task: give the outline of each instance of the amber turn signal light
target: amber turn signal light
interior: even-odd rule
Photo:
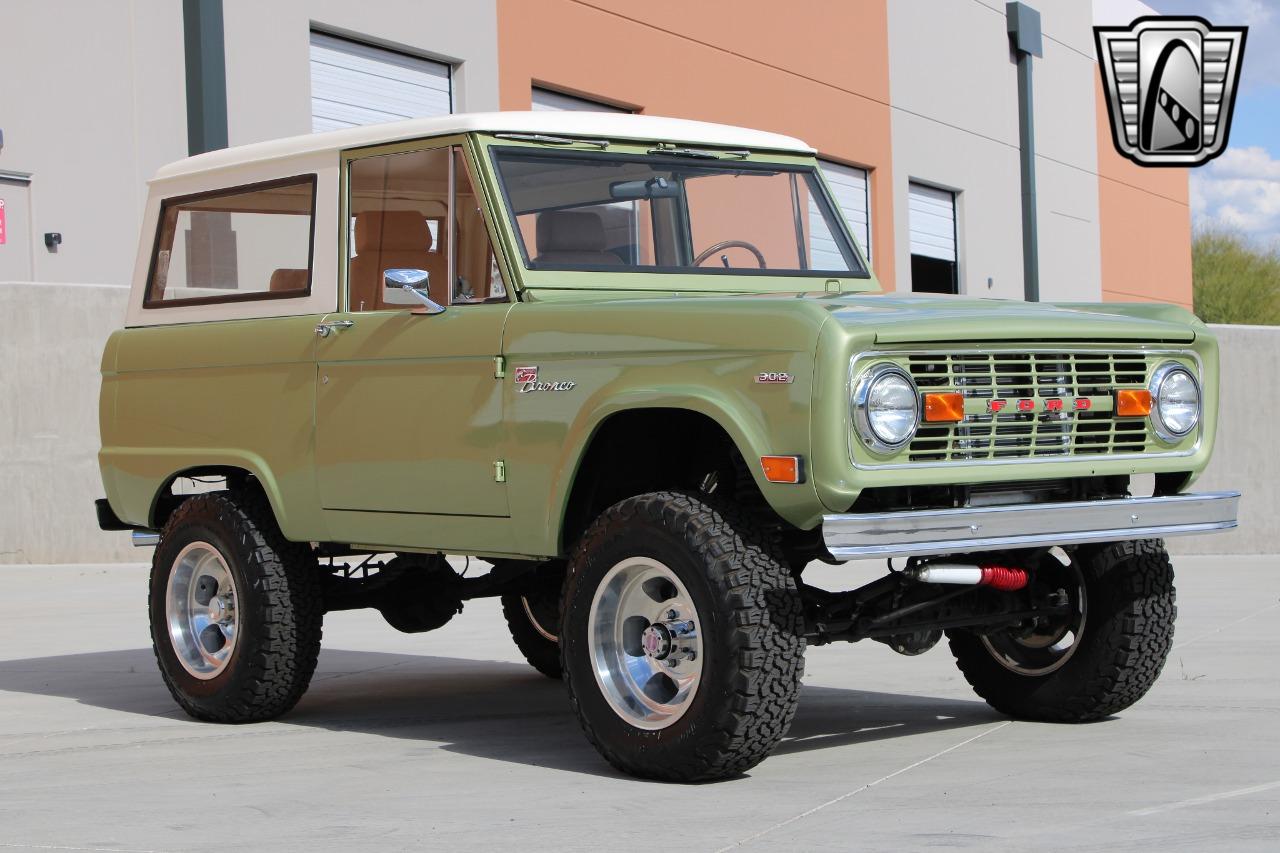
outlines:
[[[960,393],[926,393],[924,397],[924,422],[961,422],[964,417],[964,396]]]
[[[765,478],[770,482],[776,483],[797,484],[803,482],[803,469],[801,456],[762,456],[760,460]]]
[[[1144,417],[1150,415],[1152,408],[1152,399],[1151,392],[1146,389],[1121,389],[1116,391],[1116,415],[1120,417]]]

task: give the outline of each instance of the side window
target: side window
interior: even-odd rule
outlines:
[[[351,162],[349,176],[349,201],[351,216],[351,256],[348,271],[349,306],[351,311],[368,311],[403,307],[384,298],[384,274],[387,269],[406,268],[427,271],[429,297],[441,304],[448,304],[448,216],[450,148],[438,148],[363,158]]]
[[[349,174],[350,236],[351,255],[348,270],[349,307],[352,312],[404,308],[403,301],[386,297],[384,278],[388,269],[417,269],[428,273],[427,287],[431,300],[446,306],[506,300],[506,291],[498,271],[478,199],[460,149],[453,147],[431,149],[367,157],[351,162]]]
[[[307,296],[311,286],[311,261],[316,177],[307,176],[164,201],[143,308]]]

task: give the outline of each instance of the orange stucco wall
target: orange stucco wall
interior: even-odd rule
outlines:
[[[781,14],[777,3],[764,0],[651,0],[643,4],[618,0],[498,0],[500,99],[503,110],[529,109],[532,87],[536,85],[631,107],[640,112],[740,125],[798,136],[814,146],[822,156],[870,169],[873,264],[884,288],[894,288],[887,18],[885,0],[792,0]]]
[[[1114,147],[1101,80],[1096,83],[1102,288],[1105,301],[1161,301],[1192,308],[1191,239],[1191,220],[1189,204],[1189,170],[1141,167],[1121,156]]]

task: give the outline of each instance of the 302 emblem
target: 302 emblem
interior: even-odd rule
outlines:
[[[517,393],[550,392],[560,392],[572,390],[576,386],[576,382],[571,380],[545,381],[538,380],[539,370],[537,366],[516,367],[513,372]]]
[[[791,384],[794,380],[794,375],[786,372],[760,372],[755,377],[755,382],[761,384]]]

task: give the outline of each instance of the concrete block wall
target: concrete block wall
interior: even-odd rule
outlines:
[[[1239,528],[1233,532],[1169,540],[1173,553],[1216,554],[1246,554],[1275,553],[1280,547],[1270,536],[1280,515],[1280,449],[1275,443],[1280,422],[1280,401],[1274,391],[1280,386],[1280,327],[1213,325],[1213,330],[1219,335],[1222,366],[1220,424],[1212,461],[1192,488],[1196,491],[1234,490],[1242,492]]]
[[[97,406],[100,356],[107,336],[122,324],[128,289],[121,286],[0,282],[0,315],[9,321],[0,344],[0,564],[21,563],[133,562],[149,559],[150,551],[133,549],[126,533],[98,531],[92,502],[102,495],[96,459],[99,443]],[[1280,328],[1216,326],[1223,352],[1222,423],[1212,464],[1195,486],[1196,490],[1237,489],[1244,492],[1240,529],[1232,533],[1170,540],[1175,553],[1224,554],[1270,553],[1277,549],[1269,527],[1280,514],[1280,454],[1270,441],[1280,420],[1280,403],[1272,393],[1280,373]]]
[[[0,282],[0,314],[7,322],[0,340],[0,563],[54,563],[136,561],[149,558],[130,545],[128,533],[105,533],[97,529],[93,501],[103,495],[96,456],[99,448],[98,409],[100,359],[107,336],[122,326],[129,289],[125,286]]]

